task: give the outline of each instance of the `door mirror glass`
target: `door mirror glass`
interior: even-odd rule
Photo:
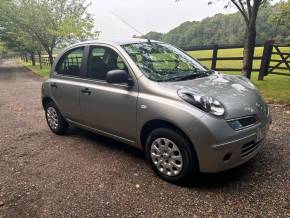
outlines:
[[[129,85],[132,85],[132,82],[130,78],[129,80],[128,73],[126,71],[122,70],[110,70],[112,71],[108,71],[106,76],[106,80],[108,83],[112,83],[119,84],[125,83]]]

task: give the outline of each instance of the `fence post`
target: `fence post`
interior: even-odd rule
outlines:
[[[218,49],[218,45],[214,45],[213,48],[212,59],[212,63],[211,68],[212,70],[216,70],[217,59]]]
[[[264,76],[266,76],[268,71],[269,66],[271,59],[272,52],[274,40],[267,40],[269,41],[265,41],[264,46],[262,58],[261,63],[258,79],[259,80],[263,80]]]

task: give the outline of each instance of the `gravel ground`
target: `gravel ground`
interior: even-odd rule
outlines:
[[[155,175],[146,161],[143,152],[124,144],[82,130],[71,128],[66,136],[57,136],[50,132],[46,124],[40,101],[40,89],[42,80],[13,61],[3,61],[0,67],[0,217],[101,217],[106,216],[125,217],[203,217],[290,217],[290,107],[271,106],[274,121],[269,132],[266,145],[256,157],[244,165],[230,171],[217,174],[211,174],[201,175],[199,185],[191,185],[177,186],[164,182]]]

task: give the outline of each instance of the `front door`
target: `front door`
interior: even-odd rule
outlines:
[[[125,70],[129,73],[128,67],[116,51],[108,47],[100,46],[92,46],[90,50],[87,63],[87,82],[82,84],[80,92],[80,106],[83,119],[84,118],[83,122],[96,129],[105,133],[110,134],[116,137],[128,140],[134,142],[136,139],[136,107],[138,92],[137,82],[134,86],[129,87],[128,84],[110,84],[106,82],[106,73],[111,70],[120,69]]]

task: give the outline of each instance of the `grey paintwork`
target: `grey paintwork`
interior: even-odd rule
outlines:
[[[122,49],[121,45],[131,43],[145,41],[138,39],[119,41],[95,41],[85,42],[73,45],[64,50],[56,60],[52,68],[51,78],[43,83],[42,98],[49,98],[54,101],[65,118],[71,123],[90,130],[119,140],[143,149],[141,141],[141,131],[145,124],[153,120],[161,120],[171,123],[184,132],[191,142],[197,154],[200,172],[216,172],[237,166],[251,158],[260,150],[261,146],[245,158],[241,158],[241,146],[256,139],[258,129],[267,128],[271,118],[269,113],[262,109],[267,107],[255,87],[244,78],[237,76],[229,76],[216,73],[208,77],[180,82],[154,82],[145,77],[127,53]],[[73,48],[91,45],[98,45],[107,46],[113,49],[122,57],[129,69],[132,78],[135,86],[130,87],[126,85],[112,84],[102,81],[91,80],[82,78],[75,78],[59,75],[53,71],[61,55]],[[217,118],[187,103],[178,96],[177,91],[182,87],[193,89],[198,92],[212,96],[219,100],[224,106],[226,110],[225,118]],[[227,124],[226,120],[245,116],[257,114],[260,122],[243,130],[235,131]],[[88,88],[92,91],[92,95],[86,95],[80,92],[84,88]],[[230,152],[232,156],[228,162],[223,160],[224,155]],[[51,87],[55,82],[59,88]]]

